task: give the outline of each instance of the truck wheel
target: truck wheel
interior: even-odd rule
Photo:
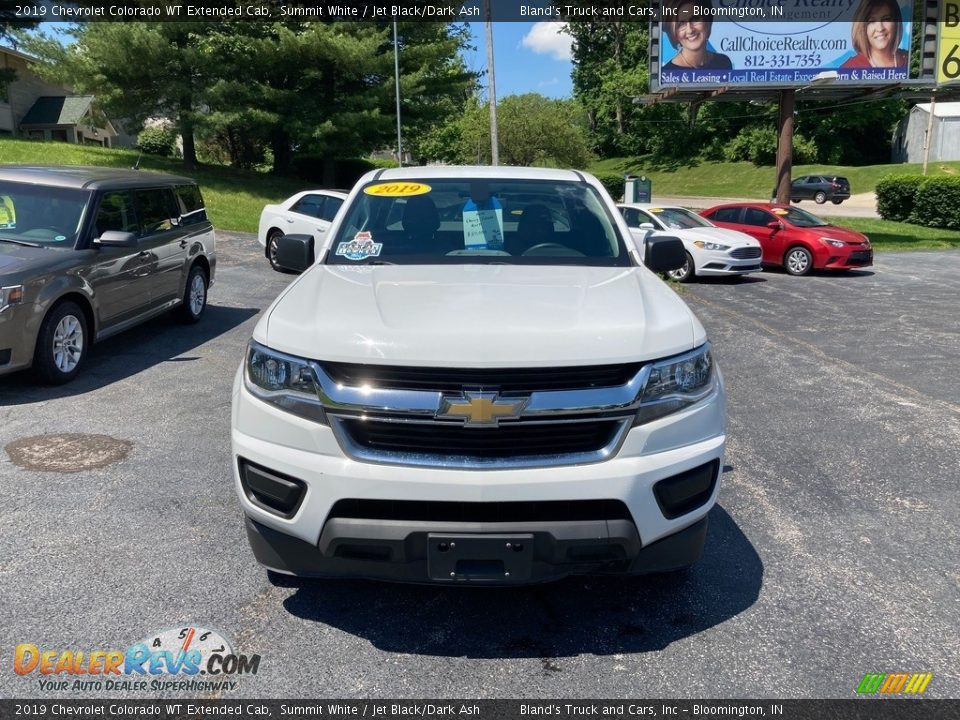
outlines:
[[[89,342],[88,338],[86,318],[80,306],[73,302],[67,301],[55,306],[44,319],[40,329],[34,356],[34,371],[40,381],[50,385],[59,385],[72,380],[77,374],[86,357]]]

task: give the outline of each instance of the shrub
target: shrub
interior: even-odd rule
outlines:
[[[884,220],[897,221],[907,221],[914,211],[917,193],[926,178],[919,175],[900,174],[884,176],[876,185],[877,207],[878,212]]]
[[[594,173],[595,176],[605,188],[615,201],[619,201],[623,198],[625,182],[623,174],[611,173]]]
[[[146,154],[170,157],[174,155],[176,147],[176,135],[174,131],[171,127],[152,126],[144,128],[139,134],[137,141],[137,148]]]
[[[908,221],[916,224],[949,229],[960,229],[960,177],[950,176],[927,177],[919,186],[915,194],[913,210]]]
[[[318,155],[304,153],[296,155],[293,159],[292,166],[293,174],[300,179],[317,185],[348,189],[352,187],[363,174],[376,167],[371,161],[361,158],[331,159]],[[329,162],[333,162],[332,169],[327,166]]]
[[[778,137],[778,131],[771,127],[751,127],[741,130],[735,138],[727,144],[723,152],[724,159],[730,162],[748,161],[757,166],[775,165],[777,155]],[[796,132],[793,137],[793,162],[797,164],[807,164],[817,162],[818,149],[815,142]]]

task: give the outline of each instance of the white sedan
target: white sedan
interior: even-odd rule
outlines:
[[[685,208],[642,203],[617,205],[641,250],[647,234],[675,236],[682,240],[687,253],[687,261],[683,267],[668,274],[678,281],[690,281],[696,276],[721,276],[740,275],[760,271],[762,250],[758,240],[744,233],[715,226],[704,218]]]
[[[315,240],[315,248],[321,246],[334,218],[347,197],[347,193],[331,190],[308,190],[296,194],[281,203],[266,205],[261,214],[258,231],[258,241],[264,249],[264,253],[274,270],[283,271],[276,263],[277,244],[280,237],[287,234],[301,234],[312,235]]]

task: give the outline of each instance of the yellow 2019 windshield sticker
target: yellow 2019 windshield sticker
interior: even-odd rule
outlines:
[[[364,192],[369,195],[389,197],[406,197],[419,195],[429,193],[432,188],[428,185],[422,183],[412,182],[386,182],[365,187]]]

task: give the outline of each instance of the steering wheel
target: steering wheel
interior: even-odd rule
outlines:
[[[553,242],[547,242],[534,245],[523,252],[521,256],[538,255],[552,255],[574,257],[584,257],[584,254],[565,245]],[[559,250],[559,253],[551,252],[541,253],[542,250],[554,251]]]

